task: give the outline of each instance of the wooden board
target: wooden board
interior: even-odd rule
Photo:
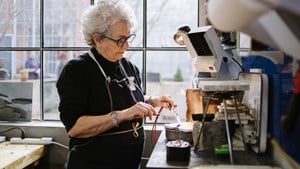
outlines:
[[[43,145],[37,145],[17,144],[11,144],[8,142],[2,142],[4,143],[0,143],[0,169],[21,169],[35,162],[42,157],[45,153],[45,146]]]

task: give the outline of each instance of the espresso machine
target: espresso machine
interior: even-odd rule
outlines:
[[[266,151],[267,137],[268,101],[268,80],[267,75],[263,74],[258,70],[248,73],[243,72],[239,57],[231,51],[225,51],[222,46],[219,37],[212,26],[208,26],[200,27],[192,31],[185,26],[178,29],[178,31],[174,36],[174,40],[180,44],[185,45],[194,60],[194,67],[197,73],[193,80],[193,90],[201,97],[200,107],[202,107],[192,114],[193,118],[195,121],[193,128],[193,143],[194,149],[201,153],[202,151],[211,150],[217,153],[222,153],[222,146],[228,147],[226,152],[230,157],[230,163],[234,164],[234,157],[233,155],[235,151],[248,151],[249,146],[255,153],[263,153]],[[201,118],[194,118],[201,114]]]
[[[217,144],[228,144],[231,161],[233,164],[233,159],[232,155],[234,150],[241,151],[245,151],[249,145],[256,153],[262,153],[266,152],[267,136],[268,100],[268,79],[266,75],[259,73],[239,73],[239,76],[237,80],[207,80],[199,79],[197,87],[201,93],[203,102],[203,116],[205,117],[206,114],[211,113],[215,115],[214,122],[207,122],[202,120],[194,124],[193,135],[195,148],[198,148],[197,143],[199,139],[204,139],[209,137],[209,142],[214,142],[214,139],[221,141],[220,137],[211,137],[211,132],[218,133],[214,130],[221,130],[226,133],[226,140],[220,143],[218,142],[214,145],[210,146],[221,146]],[[210,123],[210,128],[209,132],[205,133],[203,127],[205,123]],[[208,107],[212,102],[218,108],[210,110],[208,113]],[[215,124],[223,123],[224,120],[225,125],[213,126]],[[215,113],[211,111],[216,109]],[[220,133],[221,137],[222,133]]]

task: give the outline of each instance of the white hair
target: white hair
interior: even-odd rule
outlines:
[[[94,46],[95,44],[92,38],[92,37],[95,33],[104,34],[108,32],[109,32],[110,26],[119,21],[123,21],[127,22],[130,30],[132,31],[135,29],[136,25],[136,18],[133,9],[123,0],[99,0],[97,4],[89,7],[86,9],[82,16],[82,30],[84,38],[87,44],[91,46]]]

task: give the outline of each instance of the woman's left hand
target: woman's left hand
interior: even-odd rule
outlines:
[[[154,107],[158,107],[171,108],[169,109],[173,108],[173,109],[177,107],[177,105],[170,96],[162,96],[158,97],[151,97],[149,103],[152,103],[150,104]]]

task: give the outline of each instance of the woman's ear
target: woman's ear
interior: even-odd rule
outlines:
[[[92,38],[96,45],[97,44],[101,44],[103,39],[99,34],[95,33],[92,37]]]

